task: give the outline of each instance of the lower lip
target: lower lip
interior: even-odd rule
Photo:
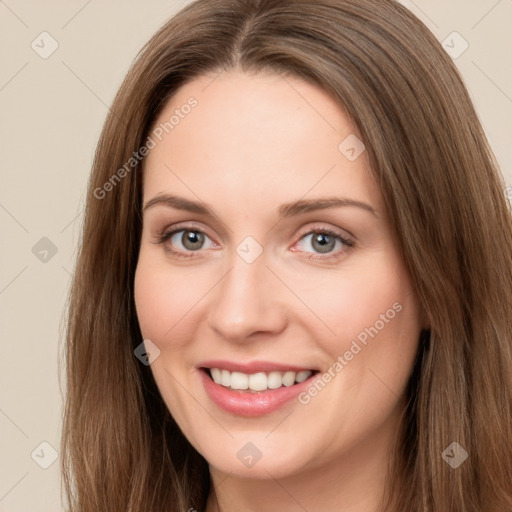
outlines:
[[[303,391],[311,385],[312,381],[317,374],[314,374],[304,381],[288,387],[284,386],[280,388],[258,392],[252,392],[232,390],[216,383],[207,375],[206,371],[199,369],[200,377],[208,395],[215,404],[222,409],[230,413],[250,417],[259,416],[271,413],[277,410],[295,398]]]

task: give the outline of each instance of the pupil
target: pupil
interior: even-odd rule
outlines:
[[[193,231],[187,231],[183,234],[182,241],[184,247],[191,250],[195,250],[199,249],[202,245],[204,241],[204,234]]]
[[[335,242],[334,238],[330,236],[325,234],[320,233],[313,236],[313,247],[316,243],[320,245],[314,248],[319,250],[317,251],[323,253],[328,252],[333,249]]]

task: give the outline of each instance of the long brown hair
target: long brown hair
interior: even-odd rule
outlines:
[[[299,77],[319,86],[344,106],[362,136],[370,160],[372,173],[380,186],[398,244],[431,328],[422,334],[418,357],[407,391],[403,425],[395,455],[390,462],[388,496],[395,512],[510,512],[512,508],[512,215],[504,193],[505,185],[459,73],[432,33],[406,9],[391,0],[196,0],[165,24],[142,49],[123,83],[109,112],[98,144],[88,190],[82,237],[68,308],[66,343],[66,399],[62,435],[62,475],[70,512],[142,512],[204,510],[210,483],[207,462],[189,443],[174,422],[159,393],[149,368],[133,356],[142,339],[134,307],[133,286],[141,233],[141,178],[143,159],[130,160],[145,143],[153,123],[168,99],[185,83],[205,73],[219,73],[224,70],[265,71]],[[455,441],[469,456],[456,470],[444,461],[441,453]]]

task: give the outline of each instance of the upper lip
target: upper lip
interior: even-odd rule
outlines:
[[[264,361],[252,361],[247,363],[224,360],[210,360],[201,362],[198,366],[200,368],[215,368],[227,370],[231,372],[239,372],[247,374],[252,374],[260,372],[282,371],[280,372],[292,371],[296,372],[309,370],[316,371],[314,368],[306,366],[301,366],[290,364],[284,364],[276,362]]]

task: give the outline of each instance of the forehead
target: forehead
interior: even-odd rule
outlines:
[[[350,158],[354,152],[345,152],[353,146],[359,152],[360,137],[353,124],[340,105],[320,88],[294,77],[286,77],[275,74],[248,74],[240,72],[225,72],[199,77],[181,87],[167,104],[154,124],[152,135],[155,145],[146,158],[144,169],[144,200],[163,192],[180,192],[187,196],[204,194],[216,196],[225,203],[228,198],[240,207],[249,209],[252,203],[261,208],[263,199],[269,203],[282,203],[305,196],[312,198],[339,193],[373,201],[377,208],[380,201],[380,193],[371,176],[365,152],[355,159]]]

